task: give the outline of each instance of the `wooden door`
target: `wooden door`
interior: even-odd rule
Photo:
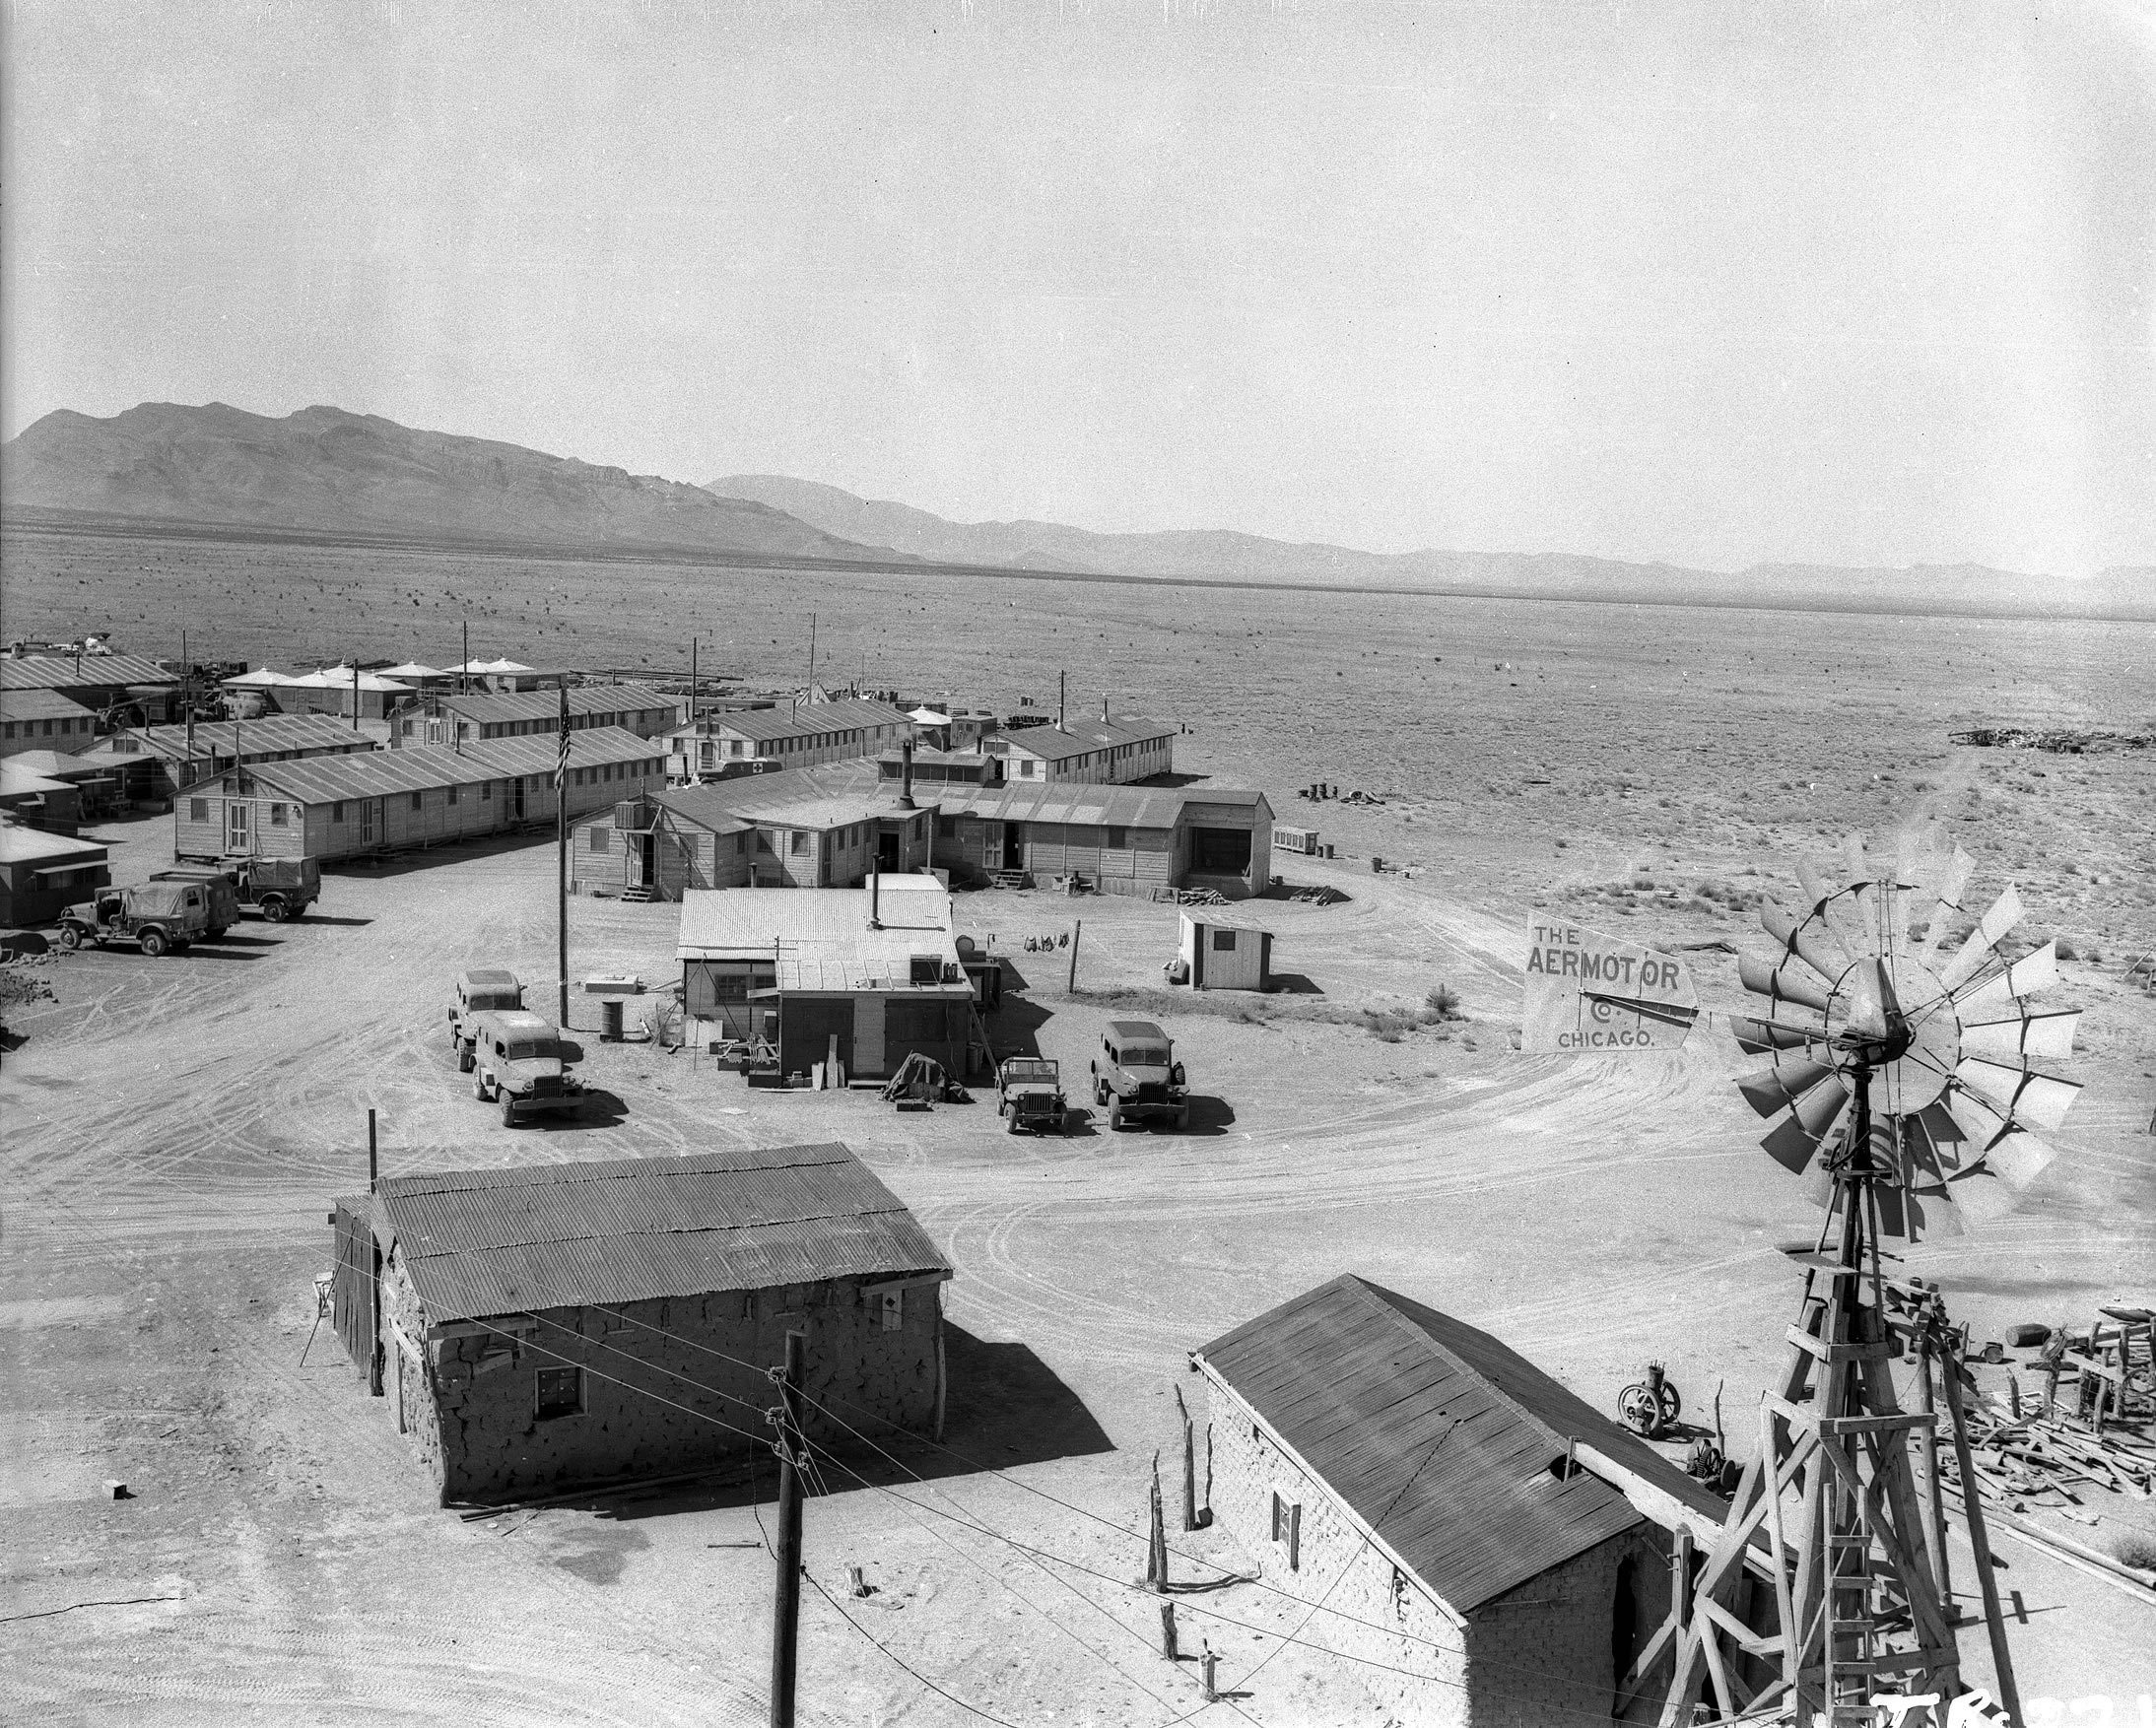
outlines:
[[[229,854],[251,854],[252,814],[253,808],[251,802],[237,798],[226,800],[227,828],[225,849]]]

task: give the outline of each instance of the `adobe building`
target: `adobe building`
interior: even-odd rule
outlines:
[[[1539,1728],[1583,1717],[1654,1720],[1658,1698],[1619,1700],[1619,1679],[1668,1619],[1670,1558],[1682,1528],[1700,1553],[1711,1551],[1728,1509],[1724,1501],[1490,1335],[1352,1275],[1301,1295],[1207,1345],[1190,1359],[1209,1385],[1214,1514],[1284,1591],[1338,1613],[1313,1613],[1302,1636],[1361,1659],[1360,1678],[1398,1720],[1450,1728]],[[1771,1585],[1748,1579],[1736,1610],[1750,1624],[1749,1591],[1773,1599]]]
[[[371,1192],[333,1202],[332,1319],[349,1356],[427,1465],[444,1504],[539,1495],[572,1486],[698,1471],[770,1446],[763,1414],[776,1399],[766,1369],[783,1360],[788,1332],[804,1333],[804,1429],[811,1441],[884,1424],[932,1436],[939,1430],[945,1393],[941,1288],[952,1268],[910,1213],[843,1145],[831,1144],[383,1177]]]

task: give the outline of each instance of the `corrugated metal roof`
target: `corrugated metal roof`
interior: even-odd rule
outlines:
[[[23,828],[11,821],[0,822],[0,862],[17,863],[64,858],[78,859],[87,865],[104,859],[107,854],[104,846]]]
[[[554,734],[467,742],[459,751],[446,746],[425,746],[348,756],[326,756],[291,762],[256,764],[244,769],[249,778],[303,803],[336,802],[539,773],[552,774],[560,742]],[[663,749],[617,726],[580,730],[572,734],[572,769],[630,762],[663,763]]]
[[[1075,720],[1062,727],[1031,727],[1004,734],[1011,749],[1050,761],[1059,761],[1112,747],[1175,736],[1179,728],[1172,724],[1146,721],[1133,723]]]
[[[949,891],[933,876],[886,875],[878,892],[881,928],[868,927],[872,895],[867,889],[789,892],[740,889],[688,891],[683,895],[676,958],[686,960],[750,960],[774,964],[777,988],[788,991],[846,991],[875,988],[932,997],[971,995],[955,944]],[[933,954],[954,981],[915,986],[909,979],[912,957]]]
[[[562,695],[557,689],[515,693],[440,693],[426,698],[478,724],[517,723],[558,719]],[[678,713],[681,699],[641,685],[573,686],[568,693],[570,711],[573,717],[657,711]]]
[[[1635,1525],[1642,1516],[1619,1490],[1581,1470],[1563,1482],[1549,1470],[1573,1438],[1589,1442],[1718,1524],[1727,1505],[1491,1335],[1353,1276],[1342,1276],[1238,1328],[1197,1353],[1441,1598],[1461,1614],[1470,1611]]]
[[[233,756],[236,736],[243,761],[289,751],[367,752],[377,748],[373,738],[354,731],[348,721],[322,714],[272,715],[238,722],[203,721],[194,726],[192,756],[200,759]],[[177,760],[188,758],[188,728],[182,723],[130,728],[100,741],[90,754],[124,756],[147,752]],[[129,741],[140,745],[140,752],[126,749]]]
[[[177,686],[180,678],[146,657],[135,655],[85,655],[80,658],[33,655],[20,658],[0,657],[0,689],[30,689],[113,688],[141,685]]]
[[[842,1279],[871,1279],[951,1270],[948,1262],[903,1205],[842,1144],[729,1150],[683,1158],[652,1158],[384,1178],[374,1200],[376,1233],[394,1240],[431,1322]]]
[[[960,783],[932,786],[929,792],[943,816],[970,815],[984,819],[1172,830],[1188,810],[1196,821],[1201,807],[1219,807],[1246,817],[1261,809],[1269,822],[1270,808],[1261,792],[1207,787],[1203,792],[1185,788],[1057,783],[1034,785],[1014,783],[996,787],[972,787]]]
[[[40,688],[0,690],[0,721],[17,722],[32,720],[92,717],[94,711],[48,689]]]

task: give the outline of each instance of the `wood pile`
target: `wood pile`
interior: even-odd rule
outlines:
[[[1328,885],[1315,885],[1297,889],[1287,897],[1291,901],[1328,905],[1346,901],[1351,897]]]
[[[2149,736],[2104,731],[2083,731],[2007,726],[1972,728],[1949,733],[1950,742],[1959,745],[1993,748],[2030,749],[2056,754],[2068,754],[2144,749],[2156,741]]]
[[[2143,1310],[2119,1310],[2116,1324],[2098,1323],[2084,1334],[2052,1333],[2033,1365],[2043,1377],[2043,1391],[2026,1393],[2009,1367],[2006,1403],[1980,1394],[1970,1402],[1968,1418],[1971,1459],[1980,1497],[2018,1512],[2032,1506],[2065,1511],[2091,1488],[2148,1500],[2156,1490],[2156,1366],[2151,1359],[2156,1337]],[[1942,1459],[1942,1473],[1959,1487],[1950,1459]]]

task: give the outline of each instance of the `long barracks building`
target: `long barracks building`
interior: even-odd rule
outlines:
[[[451,749],[438,746],[245,765],[190,789],[174,806],[174,857],[197,860],[246,854],[325,860],[443,844],[556,821],[557,738],[551,735],[494,740]],[[615,727],[574,733],[566,795],[571,819],[664,786],[664,747]]]

